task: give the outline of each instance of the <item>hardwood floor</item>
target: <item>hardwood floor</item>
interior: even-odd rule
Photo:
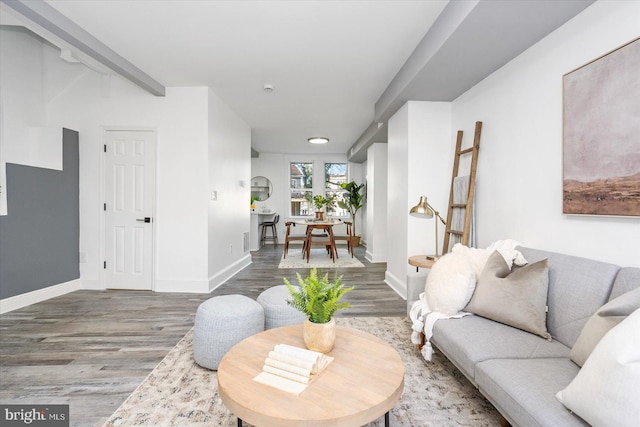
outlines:
[[[142,381],[192,326],[198,304],[214,295],[241,294],[254,298],[269,287],[282,284],[283,276],[294,282],[296,271],[305,275],[309,270],[279,270],[277,266],[282,253],[282,246],[267,245],[259,251],[252,253],[253,263],[211,294],[156,293],[141,291],[78,291],[23,308],[0,316],[0,404],[70,404],[71,426],[88,426],[101,425]],[[384,283],[385,264],[370,264],[364,258],[364,248],[358,247],[355,255],[365,264],[365,268],[335,269],[346,285],[355,285],[356,289],[345,297],[354,307],[340,312],[337,316],[406,316],[406,302]]]

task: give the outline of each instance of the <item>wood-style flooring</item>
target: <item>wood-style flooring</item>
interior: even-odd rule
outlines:
[[[253,263],[210,294],[157,293],[141,291],[77,291],[14,311],[0,316],[0,404],[70,404],[71,426],[100,426],[144,379],[192,326],[198,305],[214,295],[241,294],[254,298],[269,287],[282,284],[282,278],[286,277],[294,283],[296,271],[305,276],[309,270],[277,269],[283,246],[266,245],[259,251],[252,253]],[[364,248],[358,247],[355,255],[365,264],[365,268],[336,269],[346,285],[355,285],[356,289],[345,297],[354,307],[336,314],[342,316],[406,316],[406,302],[384,283],[385,263],[371,264],[364,259]]]

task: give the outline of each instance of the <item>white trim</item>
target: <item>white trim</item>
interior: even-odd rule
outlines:
[[[175,278],[171,279],[156,279],[153,292],[169,292],[192,293],[198,293],[203,294],[209,292],[208,286],[208,282],[204,280],[186,279]]]
[[[247,254],[242,258],[207,280],[181,279],[158,279],[155,283],[155,292],[172,292],[195,293],[205,294],[213,291],[246,267],[252,263],[251,254]]]
[[[400,280],[387,270],[385,273],[385,283],[390,287],[402,298],[406,300],[407,296],[407,292],[406,283]]]
[[[237,261],[213,276],[209,277],[209,293],[223,284],[228,280],[237,274],[252,263],[252,258],[249,253]]]
[[[0,314],[2,314],[18,309],[53,298],[72,292],[83,289],[82,282],[79,278],[74,280],[40,289],[11,297],[0,300]]]

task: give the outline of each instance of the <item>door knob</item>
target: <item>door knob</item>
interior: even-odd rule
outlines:
[[[135,220],[139,222],[151,223],[151,219],[150,217],[147,217],[143,218],[139,218]]]

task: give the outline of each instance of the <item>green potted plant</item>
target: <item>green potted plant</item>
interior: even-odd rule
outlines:
[[[292,299],[287,301],[289,305],[304,313],[307,317],[303,326],[303,338],[308,349],[325,353],[332,350],[335,339],[335,324],[334,315],[337,310],[351,307],[350,303],[341,300],[345,294],[351,291],[354,287],[345,287],[342,283],[342,276],[336,277],[330,282],[327,272],[324,276],[318,275],[316,268],[312,268],[308,277],[304,279],[296,272],[299,287],[294,287],[285,277],[283,280],[290,294]]]
[[[251,209],[255,209],[255,203],[258,199],[258,197],[252,194],[250,197],[250,207]]]
[[[323,220],[325,211],[329,212],[333,211],[336,195],[332,194],[326,197],[321,195],[317,195],[312,198],[315,209],[316,213],[316,219]]]
[[[340,184],[341,188],[346,190],[343,197],[343,200],[337,201],[340,208],[348,210],[350,212],[353,224],[353,231],[354,237],[352,243],[355,247],[359,245],[360,237],[356,232],[356,214],[363,206],[365,198],[364,192],[365,184],[358,184],[354,181]]]

